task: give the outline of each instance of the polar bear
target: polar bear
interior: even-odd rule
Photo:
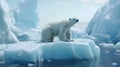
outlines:
[[[80,21],[78,20],[80,19],[74,18],[69,18],[68,20],[60,21],[62,22],[51,23],[47,25],[46,26],[41,32],[41,42],[53,42],[55,36],[59,36],[57,37],[62,41],[66,41],[67,42],[71,41],[70,38],[71,40],[71,35],[70,28],[75,24]]]

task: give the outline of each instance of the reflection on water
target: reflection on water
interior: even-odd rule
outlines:
[[[61,60],[62,61],[58,60],[60,61],[54,60],[51,61],[51,60],[46,61],[33,64],[32,63],[26,64],[8,64],[0,63],[0,67],[120,67],[120,53],[116,53],[114,50],[108,49],[107,49],[100,47],[101,49],[101,54],[100,58],[88,61],[89,60],[65,60],[67,61],[63,60],[65,61]]]
[[[28,63],[30,64],[7,64],[9,65],[5,64],[1,64],[0,67],[97,67],[98,63],[99,60],[97,59],[95,60],[89,60],[91,61],[85,60],[68,60],[64,61],[66,60],[62,61],[64,60],[59,61],[61,60],[57,61],[59,60],[54,60],[50,61],[49,59],[49,61],[45,61],[38,64],[39,63],[33,64]]]
[[[107,49],[100,47],[101,49],[101,53],[100,62],[98,67],[120,67],[120,53],[118,52],[119,53],[116,52],[112,49]]]
[[[3,64],[5,63],[0,64],[0,67],[98,67],[97,64],[98,66],[99,59],[95,59],[93,60],[48,60],[43,62],[33,63],[35,64],[30,63],[28,64]]]
[[[70,61],[57,61],[49,62],[45,62],[40,66],[43,67],[96,67],[98,64],[98,60],[93,60],[89,61],[85,60],[79,60],[75,61],[74,59],[74,61],[72,60]]]

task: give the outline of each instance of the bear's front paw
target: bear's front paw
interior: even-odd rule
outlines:
[[[66,42],[74,42],[74,40],[69,40]]]
[[[70,42],[74,42],[74,40],[70,40]]]

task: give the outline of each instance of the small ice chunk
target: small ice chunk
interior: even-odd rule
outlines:
[[[112,49],[114,46],[114,44],[105,43],[101,43],[100,46],[105,48],[108,49]]]
[[[34,67],[34,64],[30,63],[29,62],[28,67]]]
[[[111,64],[114,66],[118,65],[118,64],[114,62],[114,63]]]
[[[119,50],[120,50],[120,42],[118,42],[114,47],[114,49]]]

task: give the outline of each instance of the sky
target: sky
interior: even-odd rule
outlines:
[[[52,22],[65,19],[72,18],[74,17],[80,19],[81,22],[89,22],[94,15],[97,10],[105,4],[105,2],[109,1],[107,0],[48,0],[50,1],[46,0],[40,0],[40,4],[39,9],[40,14],[41,22]]]
[[[97,10],[105,4],[108,0],[38,0],[38,12],[40,20],[40,23],[46,24],[46,23],[59,21],[62,20],[70,18],[77,18],[81,21],[79,22],[89,22],[92,18]],[[7,0],[12,8],[15,8],[20,1],[23,1],[21,0]]]

